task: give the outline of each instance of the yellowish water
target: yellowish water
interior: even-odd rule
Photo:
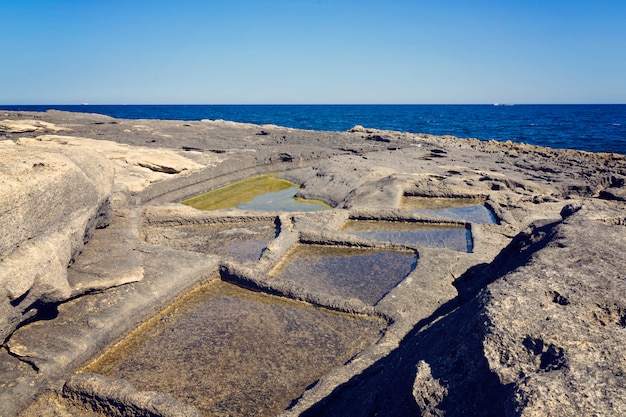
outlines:
[[[285,180],[276,178],[273,174],[266,174],[236,182],[202,194],[192,197],[180,202],[183,204],[202,210],[213,210],[236,207],[239,204],[251,201],[256,196],[269,192],[275,192],[293,187],[295,184]]]
[[[287,190],[293,190],[293,195],[297,191],[298,185],[286,180],[278,178],[273,174],[266,174],[236,182],[182,201],[180,203],[202,210],[215,210],[238,207],[257,200],[262,196],[275,192],[274,198],[261,199],[257,204],[252,204],[246,209],[298,211],[298,206],[303,211],[311,211],[311,205],[320,206],[319,210],[330,207],[320,200],[306,200],[293,197]]]

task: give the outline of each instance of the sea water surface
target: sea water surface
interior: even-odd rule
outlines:
[[[373,128],[439,135],[450,135],[465,138],[469,137],[484,140],[510,141],[559,148],[575,149],[596,152],[613,152],[626,154],[626,104],[580,104],[576,105],[18,105],[0,105],[0,109],[9,110],[40,111],[52,109],[103,114],[118,118],[133,119],[162,119],[185,120],[219,119],[256,124],[272,124],[288,127],[313,130],[344,131],[358,125]]]

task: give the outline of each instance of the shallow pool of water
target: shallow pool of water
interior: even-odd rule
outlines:
[[[311,384],[332,369],[341,365],[378,338],[386,324],[378,320],[371,320],[314,308],[304,303],[245,290],[218,280],[200,288],[155,317],[89,366],[84,371],[126,379],[138,389],[169,393],[179,400],[195,406],[205,415],[268,416],[280,413]]]
[[[323,210],[330,208],[327,204],[318,200],[310,200],[294,198],[299,189],[298,185],[286,180],[268,174],[254,177],[233,183],[223,187],[181,201],[181,203],[202,210],[214,210],[230,208],[235,208],[249,210],[272,211],[309,212]]]
[[[293,281],[310,292],[347,298],[357,298],[369,304],[374,304],[403,279],[415,268],[417,260],[416,254],[412,252],[402,252],[352,248],[335,246],[315,245],[300,245],[287,255],[287,258],[269,274]]]
[[[425,214],[433,214],[467,222],[476,223],[497,224],[495,216],[491,210],[484,205],[484,199],[474,198],[437,198],[408,196],[404,196],[401,204],[401,208]]]
[[[313,200],[308,200],[295,198],[300,187],[294,186],[284,190],[273,192],[266,192],[255,197],[249,202],[238,204],[236,208],[244,210],[273,211],[304,212],[310,212],[324,210],[330,208],[323,203]]]
[[[471,232],[466,226],[457,225],[441,225],[410,222],[398,222],[382,221],[348,220],[342,230],[351,234],[378,241],[389,242],[404,244],[416,244],[433,248],[444,248],[458,251],[471,253],[473,249],[473,244]]]

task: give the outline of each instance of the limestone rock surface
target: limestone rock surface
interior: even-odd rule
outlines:
[[[200,417],[201,413],[193,407],[179,402],[169,395],[152,392],[144,392],[136,390],[131,384],[123,380],[118,380],[97,375],[81,374],[73,377],[65,384],[63,394],[78,407],[84,410],[89,410],[90,406],[95,411],[103,412],[110,416],[134,416],[155,415],[167,417]]]
[[[38,132],[49,131],[56,132],[64,130],[72,130],[69,128],[56,126],[54,123],[47,122],[39,120],[32,120],[6,120],[0,121],[0,132],[9,133],[15,133]]]
[[[132,413],[139,415],[190,415],[218,404],[210,383],[238,394],[223,397],[223,415],[237,415],[275,401],[271,392],[285,391],[280,408],[258,409],[259,415],[304,416],[498,416],[625,415],[626,235],[626,156],[551,149],[529,145],[387,131],[358,126],[347,132],[320,132],[219,121],[122,120],[100,115],[49,111],[44,113],[6,112],[0,117],[0,278],[0,416],[96,416]],[[219,325],[212,328],[220,337],[180,337],[181,331],[204,330],[207,322],[188,312],[214,313],[233,296],[278,307],[284,302],[295,303],[313,317],[329,314],[353,319],[355,335],[364,330],[357,320],[373,320],[384,329],[347,359],[294,388],[280,368],[305,374],[297,359],[314,340],[327,355],[340,339],[323,334],[321,325],[304,326],[294,362],[281,361],[281,350],[264,343],[278,327],[255,335],[256,359],[265,359],[254,375],[279,374],[281,383],[268,388],[234,372],[228,378],[207,378],[207,367],[233,360],[245,364],[246,343],[237,343],[213,361],[202,352],[221,346]],[[301,185],[297,197],[321,199],[334,208],[313,213],[227,209],[204,213],[178,203],[181,199],[270,171]],[[388,280],[377,297],[363,297],[377,277],[365,274],[355,262],[355,250],[365,254],[393,253],[411,261],[410,269],[394,278],[394,265],[367,267]],[[246,340],[246,329],[257,330],[263,318],[234,306],[235,321],[219,320],[232,335],[223,340]],[[347,227],[354,222],[384,224],[392,233],[362,235]],[[178,382],[193,377],[199,391],[177,398]],[[112,357],[111,369],[123,368],[127,374],[112,377],[93,363]],[[351,265],[331,274],[308,266],[316,263],[319,255],[327,265]],[[161,354],[192,365],[184,372],[157,359]],[[398,241],[398,234],[425,232],[438,237]],[[288,338],[303,321],[288,319],[280,336]],[[144,386],[130,380],[139,374],[166,384]],[[464,246],[446,246],[446,233],[460,234]],[[468,218],[466,199],[486,216]],[[302,274],[285,276],[280,271],[296,263]],[[453,201],[452,212],[437,205]],[[190,302],[198,294],[208,299]],[[351,343],[359,338],[340,335]]]
[[[626,290],[626,231],[623,226],[615,227],[593,217],[600,213],[611,218],[624,207],[589,202],[559,225],[547,230],[540,249],[528,261],[489,286],[486,295],[486,316],[489,321],[489,330],[483,342],[484,352],[492,372],[498,376],[501,384],[512,387],[515,404],[524,405],[521,416],[598,415],[626,415],[626,404],[618,399],[626,394]]]
[[[3,226],[0,231],[0,340],[4,341],[19,324],[37,314],[48,304],[63,301],[72,294],[67,279],[67,268],[78,256],[96,228],[106,226],[109,222],[113,169],[105,158],[87,151],[59,146],[49,146],[43,153],[40,148],[6,143],[0,144],[0,200],[4,209],[0,212],[0,222]]]
[[[121,184],[129,190],[135,192],[143,189],[152,183],[167,179],[170,174],[177,174],[200,169],[204,166],[172,150],[128,145],[105,140],[98,140],[80,137],[55,135],[42,135],[32,139],[20,139],[17,143],[27,143],[32,146],[38,145],[46,148],[49,142],[56,144],[66,145],[70,147],[76,147],[98,153],[108,159],[115,168],[115,183]]]

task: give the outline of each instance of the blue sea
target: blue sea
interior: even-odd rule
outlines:
[[[104,114],[118,118],[133,119],[165,119],[184,120],[219,119],[258,124],[271,124],[302,129],[336,131],[345,131],[357,125],[373,128],[439,135],[447,135],[484,140],[511,141],[558,148],[575,149],[596,152],[613,152],[626,154],[626,105],[606,105],[363,105],[42,105],[0,106],[0,109],[10,110],[43,111],[50,109]]]

